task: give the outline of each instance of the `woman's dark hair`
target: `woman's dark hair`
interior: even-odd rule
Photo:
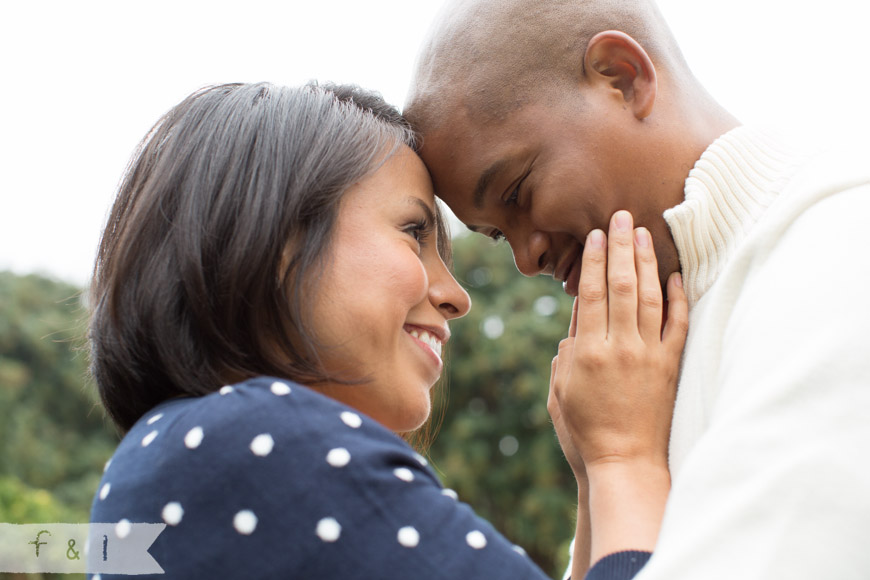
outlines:
[[[378,95],[353,86],[308,86],[292,88],[263,84],[227,84],[198,90],[163,116],[141,142],[125,174],[102,236],[90,291],[92,314],[90,326],[91,366],[105,409],[124,433],[148,410],[171,397],[205,395],[229,382],[266,374],[310,384],[332,379],[320,365],[308,305],[330,253],[330,243],[341,197],[350,186],[374,171],[403,144],[414,147],[414,135],[404,118]],[[439,245],[443,257],[450,255],[443,222],[439,217]]]

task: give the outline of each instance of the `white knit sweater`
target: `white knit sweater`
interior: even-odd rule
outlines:
[[[688,176],[685,202],[665,213],[679,252],[690,308],[690,326],[673,423],[670,456],[673,485],[659,541],[651,562],[637,575],[637,580],[868,579],[870,575],[870,233],[870,155],[853,149],[805,157],[777,137],[742,126],[721,137],[709,147]]]

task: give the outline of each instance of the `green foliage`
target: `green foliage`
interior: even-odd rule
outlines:
[[[453,337],[449,346],[446,405],[442,427],[429,453],[433,464],[441,472],[447,486],[456,490],[460,498],[526,551],[548,573],[557,577],[565,568],[576,516],[576,483],[558,445],[546,407],[550,366],[560,340],[566,335],[573,300],[563,292],[560,284],[547,277],[527,278],[516,272],[508,245],[495,244],[481,236],[465,236],[454,239],[454,273],[472,297],[472,312],[451,324]]]
[[[0,272],[0,438],[3,442],[0,460],[0,521],[12,523],[33,523],[34,510],[49,496],[52,513],[65,516],[68,522],[87,522],[91,500],[106,461],[117,443],[117,438],[106,423],[94,390],[86,380],[87,359],[82,349],[84,332],[84,309],[80,301],[80,290],[72,286],[36,275],[18,276],[8,272]],[[14,489],[21,493],[18,503],[11,502]]]
[[[102,473],[103,466],[117,444],[117,437],[105,422],[95,394],[86,379],[87,358],[81,348],[84,341],[84,310],[80,302],[81,289],[37,275],[18,276],[8,272],[0,272],[0,455],[0,522],[13,523],[88,522],[92,498]],[[84,575],[33,574],[0,574],[1,580],[80,579]]]
[[[9,523],[25,523],[84,522],[82,511],[75,506],[69,506],[61,503],[48,490],[31,488],[15,477],[0,477],[0,522]],[[83,515],[87,519],[87,511]]]

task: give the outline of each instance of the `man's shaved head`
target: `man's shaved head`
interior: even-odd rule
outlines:
[[[521,107],[532,98],[545,99],[567,84],[575,85],[583,73],[584,54],[590,39],[598,33],[607,30],[622,31],[635,39],[647,52],[659,70],[681,71],[687,69],[681,53],[656,6],[646,0],[459,0],[454,0],[445,6],[422,49],[404,113],[422,133],[438,128],[448,108],[462,104],[469,116],[498,121],[511,111]]]
[[[610,218],[619,209],[631,211],[635,221],[653,234],[662,283],[679,265],[676,248],[662,213],[684,200],[684,184],[690,169],[712,141],[738,124],[695,80],[653,0],[450,0],[422,49],[404,113],[422,139],[419,153],[430,172],[437,194],[471,230],[510,243],[517,267],[526,275],[548,274],[568,283],[568,275],[579,277],[577,264],[588,234],[596,229],[607,230]],[[572,278],[567,287],[574,291],[577,280]]]

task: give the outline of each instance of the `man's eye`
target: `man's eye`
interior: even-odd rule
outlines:
[[[495,241],[497,242],[505,239],[504,233],[497,229],[496,229],[489,233],[489,237]]]
[[[507,197],[503,199],[504,206],[515,206],[519,205],[519,200],[521,189],[524,183],[529,176],[532,170],[529,170],[524,173],[516,184],[513,189]]]

